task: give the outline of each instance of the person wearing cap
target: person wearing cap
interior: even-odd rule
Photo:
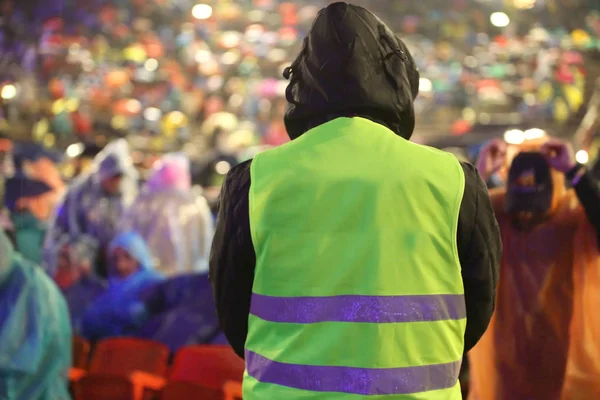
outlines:
[[[44,246],[44,255],[45,265],[52,276],[55,272],[60,246],[66,235],[71,241],[85,236],[86,240],[95,241],[98,249],[97,258],[94,263],[94,272],[102,278],[107,278],[107,269],[106,250],[108,245],[118,232],[118,224],[128,206],[134,202],[138,189],[138,175],[133,165],[128,145],[124,138],[108,144],[103,151],[96,156],[94,164],[88,172],[78,177],[70,186],[54,216]]]
[[[62,295],[56,286],[40,267],[28,261],[14,249],[2,230],[0,230],[0,398],[8,400],[27,399],[46,400],[69,399],[68,385],[68,373],[71,366],[72,340],[68,310]]]
[[[372,395],[382,399],[461,399],[459,375],[463,354],[477,343],[492,316],[501,247],[500,236],[484,182],[472,165],[460,162],[451,154],[409,142],[415,126],[413,102],[419,91],[419,73],[407,48],[378,17],[363,8],[338,1],[320,11],[295,61],[283,73],[290,81],[286,91],[289,105],[284,120],[291,142],[262,153],[232,169],[225,178],[209,267],[221,326],[237,354],[246,359],[243,399],[354,399]]]
[[[5,180],[4,206],[9,210],[15,237],[16,249],[27,259],[39,265],[42,260],[42,251],[44,239],[52,212],[53,203],[52,199],[53,193],[52,188],[42,181],[30,178],[21,172]]]
[[[479,343],[469,354],[472,389],[469,399],[589,399],[598,398],[600,369],[593,360],[600,356],[600,335],[593,333],[599,331],[600,319],[596,316],[600,290],[598,239],[600,231],[600,190],[597,182],[584,166],[576,163],[572,148],[568,143],[554,139],[526,142],[518,147],[508,169],[506,188],[493,189],[490,194],[500,227],[504,247],[495,313],[487,331]],[[493,147],[486,148],[479,158],[489,158],[479,163],[490,167],[481,171],[483,178],[493,173],[493,167],[507,162],[508,146],[497,141]]]

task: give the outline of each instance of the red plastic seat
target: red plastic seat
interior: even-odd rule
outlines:
[[[187,399],[210,400],[223,400],[223,391],[206,388],[200,385],[189,382],[169,382],[164,389],[161,396],[161,400],[183,400]]]
[[[223,389],[224,395],[224,400],[242,400],[242,383],[235,381],[229,381],[224,385]]]
[[[78,336],[74,336],[72,342],[72,349],[73,367],[79,369],[86,370],[88,366],[89,362],[89,358],[91,347],[89,342],[83,338]]]
[[[95,375],[97,376],[87,376],[80,380],[75,386],[75,400],[134,400],[134,385],[125,377]]]
[[[114,338],[104,340],[98,343],[95,349],[89,369],[89,373],[93,375],[106,375],[128,377],[134,372],[139,371],[162,377],[166,375],[167,364],[169,355],[169,350],[167,346],[157,342],[146,340],[130,338]]]
[[[242,381],[245,366],[244,361],[237,356],[229,346],[205,345],[198,346],[190,346],[182,348],[176,355],[170,378],[171,381],[182,381],[195,383],[204,387],[220,391],[226,382],[231,381]]]

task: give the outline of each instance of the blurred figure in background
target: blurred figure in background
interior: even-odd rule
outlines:
[[[169,277],[182,274],[207,273],[210,247],[214,230],[214,224],[211,213],[205,198],[191,187],[190,162],[184,154],[168,154],[157,163],[144,189],[125,213],[120,228],[122,232],[133,231],[139,233],[153,251],[155,270]]]
[[[23,259],[13,248],[4,234],[0,229],[0,397],[4,400],[19,400],[24,399],[49,400],[70,399],[67,387],[67,377],[71,362],[72,339],[67,306],[61,294],[49,277],[38,266]]]
[[[228,344],[220,328],[216,313],[212,290],[207,273],[177,276],[161,283],[148,293],[144,301],[147,312],[151,315],[150,319],[135,332],[135,336],[153,340],[167,344],[173,353],[184,346],[198,344]]]
[[[69,243],[65,243],[61,248],[59,252],[56,274],[54,275],[54,279],[65,297],[68,306],[71,319],[71,324],[74,335],[80,335],[83,315],[91,304],[101,295],[106,291],[107,286],[105,282],[93,274],[92,268],[92,264],[96,257],[96,253],[95,242],[89,243],[83,238],[77,241]]]
[[[49,230],[44,247],[44,262],[52,276],[55,270],[60,241],[66,236],[73,240],[85,235],[87,240],[96,240],[98,249],[97,258],[94,262],[94,272],[101,277],[107,278],[106,252],[107,246],[117,233],[118,224],[128,206],[134,201],[138,191],[138,174],[133,165],[128,144],[124,139],[120,139],[110,143],[103,151],[96,156],[95,163],[87,173],[79,177],[70,185],[64,198],[57,210]]]
[[[151,253],[143,239],[139,234],[132,232],[119,234],[110,244],[109,251],[110,256],[109,279],[109,286],[107,291],[95,300],[85,313],[82,325],[83,335],[90,340],[94,341],[109,337],[130,335],[149,317],[142,300],[144,293],[163,280],[163,275],[153,270],[153,262]]]
[[[600,232],[600,192],[597,183],[582,165],[576,164],[571,146],[561,141],[551,140],[543,144],[536,141],[520,145],[507,173],[507,187],[490,191],[492,201],[501,230],[504,249],[500,272],[496,310],[488,329],[480,342],[469,354],[472,388],[469,399],[480,400],[532,399],[590,399],[598,397],[600,387],[598,383],[599,370],[576,353],[585,354],[595,348],[600,348],[600,335],[584,337],[583,333],[588,326],[600,326],[600,319],[596,314],[598,303],[586,312],[582,309],[586,293],[600,291],[598,280],[573,284],[598,268],[598,241],[595,233]],[[479,165],[488,165],[481,173],[485,177],[490,176],[498,166],[507,162],[507,146],[497,142],[494,146],[484,149]],[[565,183],[574,189],[567,191]],[[567,363],[577,367],[567,368]]]
[[[41,181],[30,178],[21,172],[5,180],[5,188],[4,205],[9,212],[15,237],[16,249],[27,259],[38,265],[42,262],[42,248],[52,210],[53,198],[54,193],[51,187]]]
[[[12,158],[16,172],[21,172],[34,179],[42,181],[52,189],[52,195],[47,197],[47,201],[49,201],[51,209],[54,209],[65,192],[66,187],[59,170],[58,166],[62,161],[62,156],[58,151],[45,148],[40,144],[29,142],[15,142],[12,154]]]

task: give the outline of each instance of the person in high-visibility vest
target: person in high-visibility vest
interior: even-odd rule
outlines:
[[[463,354],[475,344],[486,329],[493,311],[501,241],[485,185],[472,165],[460,162],[451,154],[409,142],[414,126],[413,101],[418,92],[419,74],[409,50],[377,17],[362,7],[337,2],[320,11],[300,54],[284,74],[291,79],[287,92],[289,107],[284,119],[291,142],[262,153],[232,169],[225,178],[210,263],[210,270],[221,327],[237,354],[246,359],[243,392],[244,400],[357,399],[372,395],[384,399],[461,399],[459,375]]]

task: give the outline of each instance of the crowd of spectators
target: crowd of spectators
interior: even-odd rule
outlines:
[[[4,124],[12,123],[10,118],[30,121],[34,139],[51,146],[63,146],[75,137],[104,144],[111,135],[128,135],[136,147],[158,151],[192,142],[187,148],[193,157],[199,157],[209,148],[215,128],[225,129],[237,151],[257,144],[278,145],[288,140],[281,118],[285,110],[284,93],[286,82],[280,74],[301,48],[302,38],[319,8],[328,2],[321,0],[286,2],[271,0],[225,1],[198,4],[190,0],[158,1],[125,0],[121,1],[46,2],[43,12],[23,10],[7,1],[4,12],[8,27],[3,34],[4,47],[11,49],[3,59],[9,66],[4,74],[2,88]],[[471,0],[435,1],[421,2],[362,2],[384,18],[404,39],[417,60],[422,76],[416,112],[442,124],[426,128],[459,134],[469,132],[474,125],[538,123],[545,120],[563,124],[579,112],[584,102],[589,56],[597,53],[600,45],[600,11],[594,1],[516,1],[511,5]],[[39,29],[24,28],[34,19]]]

